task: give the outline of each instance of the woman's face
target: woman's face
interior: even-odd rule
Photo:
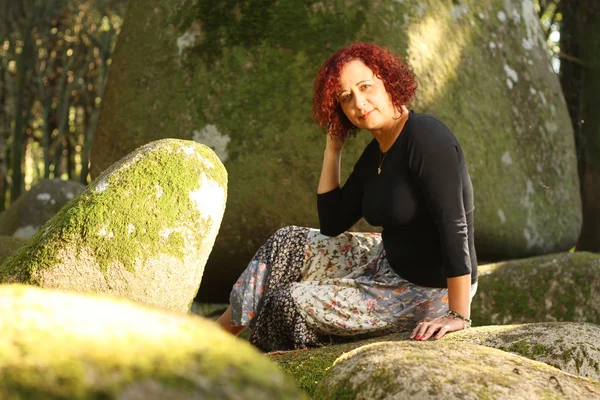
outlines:
[[[353,125],[361,129],[372,131],[388,128],[394,125],[397,112],[390,95],[386,90],[382,80],[377,77],[369,67],[364,64],[361,60],[356,59],[350,61],[343,66],[340,75],[340,86],[338,98],[339,102],[344,113]]]

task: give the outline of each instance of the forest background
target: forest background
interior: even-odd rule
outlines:
[[[56,178],[74,180],[86,184],[90,183],[89,164],[90,148],[101,110],[104,89],[110,70],[111,56],[127,7],[128,0],[0,0],[0,214],[22,194],[43,179]],[[596,0],[533,0],[546,38],[553,69],[559,76],[574,130],[583,208],[583,227],[576,249],[600,252],[600,113],[595,111],[600,85],[600,28],[600,2]],[[229,6],[233,0],[223,0],[223,6]]]

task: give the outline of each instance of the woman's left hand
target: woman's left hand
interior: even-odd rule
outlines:
[[[464,328],[463,321],[459,319],[455,319],[452,317],[440,317],[430,320],[426,318],[419,322],[411,334],[410,339],[421,340],[427,340],[435,334],[434,339],[438,339],[444,336],[447,332],[451,332],[461,330]]]

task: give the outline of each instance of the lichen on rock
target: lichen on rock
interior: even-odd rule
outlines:
[[[183,400],[194,399],[304,399],[303,395],[290,378],[248,344],[226,333],[217,325],[205,319],[146,306],[126,300],[113,297],[71,293],[36,288],[23,285],[1,285],[0,293],[0,399],[57,399]]]
[[[504,399],[559,398],[584,399],[600,396],[600,382],[568,374],[548,365],[492,348],[464,343],[430,342],[381,342],[364,346],[343,355],[336,360],[316,389],[315,398],[326,399],[334,398],[365,399],[373,400],[394,398],[426,400],[455,398],[478,399]]]
[[[187,311],[199,287],[205,264],[219,229],[225,207],[227,188],[227,173],[216,155],[208,147],[191,141],[166,139],[150,143],[131,153],[105,171],[54,217],[16,253],[0,267],[0,283],[26,283],[51,288],[108,293],[180,311]]]
[[[578,321],[600,324],[600,256],[593,253],[581,252],[554,254],[479,266],[479,282],[478,291],[472,302],[472,319],[479,325],[511,324],[533,322]]]
[[[456,342],[464,342],[491,347],[510,352],[553,366],[563,371],[579,376],[590,378],[600,382],[600,325],[585,323],[556,322],[515,325],[488,326],[457,332],[446,337],[445,341]]]

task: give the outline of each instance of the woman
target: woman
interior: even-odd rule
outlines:
[[[253,327],[250,341],[265,351],[310,347],[349,337],[377,335],[399,330],[412,330],[410,339],[425,340],[470,327],[470,303],[477,286],[477,265],[473,236],[473,196],[471,183],[462,151],[453,133],[437,118],[409,111],[406,107],[417,87],[412,73],[399,57],[376,45],[359,43],[339,51],[323,64],[315,81],[313,112],[316,121],[328,131],[317,198],[321,232],[310,228],[288,227],[279,230],[263,245],[233,288],[230,307],[219,320],[220,325],[236,335],[247,326]],[[368,131],[374,139],[365,149],[345,184],[340,190],[341,153],[345,140],[360,129]],[[363,216],[372,225],[383,227],[382,234],[345,232]]]

